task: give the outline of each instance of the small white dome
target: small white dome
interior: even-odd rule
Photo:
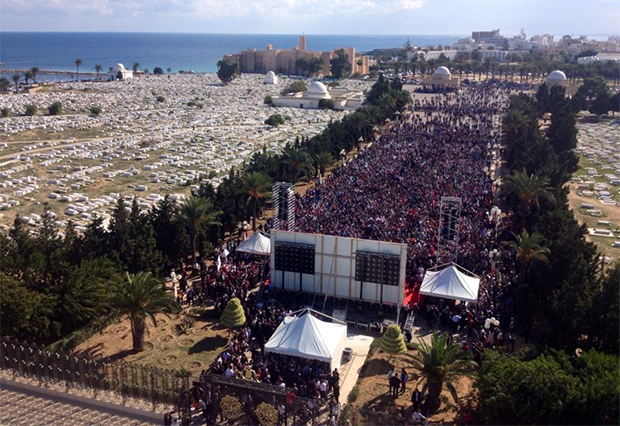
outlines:
[[[114,72],[118,72],[120,71],[122,72],[127,71],[122,63],[117,63],[113,70]]]
[[[308,87],[307,92],[310,94],[327,94],[328,90],[326,86],[322,83],[317,81],[313,81]]]
[[[268,84],[273,85],[278,84],[278,78],[273,71],[268,71],[264,79],[264,84]]]
[[[433,75],[436,76],[451,76],[451,74],[448,68],[444,66],[440,66],[435,70]]]
[[[550,85],[561,84],[565,84],[567,80],[565,73],[559,70],[554,70],[548,75],[547,79],[547,83]]]

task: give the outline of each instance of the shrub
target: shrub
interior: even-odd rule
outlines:
[[[53,102],[48,108],[49,115],[57,115],[61,114],[62,110],[62,105],[60,102],[56,101],[57,102]]]
[[[270,95],[266,95],[264,99],[264,103],[267,105],[272,106],[273,104],[272,96]]]
[[[380,346],[382,350],[389,354],[400,354],[406,352],[407,348],[402,334],[398,325],[392,324],[387,329],[383,335],[380,341]]]
[[[25,113],[26,116],[32,116],[36,115],[38,111],[38,107],[37,106],[33,104],[30,104],[26,106]]]
[[[160,95],[158,97],[157,95],[157,99],[156,97],[157,102],[163,103],[165,101],[165,97],[164,97]]]
[[[100,107],[96,106],[92,106],[90,109],[90,112],[92,116],[98,116],[102,111]]]
[[[333,99],[320,99],[318,105],[320,109],[329,109],[333,110],[335,106]]]
[[[155,67],[153,71],[153,74],[158,75],[164,74],[163,73],[163,69],[160,67]]]
[[[305,81],[295,81],[281,91],[281,95],[285,95],[291,93],[303,92],[307,91],[307,85]]]
[[[242,405],[238,399],[232,396],[228,395],[222,398],[220,402],[220,406],[222,413],[227,419],[231,420],[235,420],[239,418],[243,415],[243,409]]]
[[[255,411],[261,426],[276,426],[278,419],[278,410],[271,404],[266,403],[262,403],[257,406]]]
[[[276,127],[285,123],[285,121],[284,117],[280,114],[274,114],[269,117],[269,118],[265,120],[265,124]]]
[[[3,117],[10,117],[12,114],[10,109],[6,107],[5,107],[0,110],[0,115]]]
[[[229,328],[238,328],[244,325],[246,321],[245,314],[239,298],[232,298],[227,304],[225,309],[220,319],[225,326]]]

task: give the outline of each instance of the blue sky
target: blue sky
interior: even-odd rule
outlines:
[[[524,27],[527,34],[620,34],[620,0],[296,0],[0,0],[0,30],[5,31],[93,31],[160,32],[239,33],[297,34],[303,32],[310,34],[400,34],[432,35],[467,34],[473,30],[500,29],[504,35],[516,34]]]

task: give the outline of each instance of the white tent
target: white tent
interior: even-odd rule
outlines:
[[[258,232],[251,237],[241,243],[236,249],[237,252],[242,252],[259,255],[270,255],[271,251],[271,241],[269,238]]]
[[[338,321],[333,323],[322,321],[311,314],[312,310],[306,309],[298,317],[286,316],[269,340],[265,345],[265,352],[292,356],[321,361],[329,363],[332,370],[340,367],[343,350],[346,346],[347,334],[347,325]]]
[[[424,295],[470,302],[476,302],[478,298],[478,294],[480,282],[479,277],[466,275],[454,263],[445,268],[440,270],[428,270],[425,275],[420,290],[420,294]]]

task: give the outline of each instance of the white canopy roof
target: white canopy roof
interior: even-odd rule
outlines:
[[[270,255],[271,251],[271,242],[269,238],[260,233],[255,233],[254,235],[241,243],[236,249],[237,252],[243,252],[252,254],[263,255]]]
[[[424,277],[420,290],[420,294],[443,298],[472,302],[477,301],[480,282],[480,278],[467,275],[459,270],[456,265],[453,264],[441,270],[427,271]]]
[[[298,317],[286,316],[269,340],[265,345],[265,352],[292,356],[321,361],[330,363],[331,368],[339,367],[343,349],[346,345],[347,333],[347,325],[322,321],[312,315],[309,309]]]

